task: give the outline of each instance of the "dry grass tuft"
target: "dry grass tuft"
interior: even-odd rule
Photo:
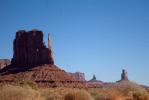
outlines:
[[[39,92],[38,92],[34,90],[29,87],[23,87],[17,86],[7,85],[3,85],[5,86],[1,86],[0,89],[0,100],[42,100],[42,98],[40,98],[40,96]]]
[[[90,89],[88,90],[94,99],[95,100],[125,100],[123,96],[116,90],[114,89],[109,89],[111,88],[107,89],[102,88],[98,89]]]
[[[84,90],[74,90],[76,91],[71,91],[67,94],[64,96],[64,100],[94,100],[88,92]]]
[[[149,94],[147,90],[148,89],[143,88],[136,84],[132,82],[126,81],[122,81],[124,82],[117,83],[111,86],[103,87],[104,88],[92,89],[88,89],[88,90],[92,96],[95,100],[149,100]]]
[[[45,98],[45,100],[93,100],[93,99],[89,93],[83,89],[71,88],[48,88],[46,89],[42,89],[40,90],[41,96]]]

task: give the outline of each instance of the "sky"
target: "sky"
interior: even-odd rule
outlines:
[[[11,59],[13,56],[13,41],[15,37],[15,32],[19,30],[27,30],[38,29],[44,31],[44,41],[47,45],[48,37],[48,33],[52,34],[51,35],[52,41],[52,45],[54,53],[55,64],[66,71],[71,72],[84,72],[87,80],[92,78],[93,74],[95,74],[97,79],[106,82],[114,82],[120,79],[121,71],[122,69],[126,69],[130,80],[136,82],[140,84],[149,85],[149,24],[149,0],[0,0],[0,59],[6,58]]]

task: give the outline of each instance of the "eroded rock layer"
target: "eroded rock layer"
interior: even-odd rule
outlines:
[[[8,73],[6,72],[1,72],[0,79],[0,83],[12,84],[22,81],[26,80],[24,81],[34,81],[41,87],[64,87],[62,86],[67,87],[84,87],[84,86],[83,82],[79,81],[76,80],[63,70],[62,70],[55,65],[45,64],[43,65],[32,68],[29,70],[17,72],[12,72],[12,71]]]

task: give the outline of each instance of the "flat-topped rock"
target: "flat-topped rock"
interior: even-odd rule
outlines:
[[[70,75],[75,79],[79,81],[86,81],[85,78],[85,74],[80,72],[71,73],[69,72]]]
[[[54,60],[52,55],[52,51],[51,48],[47,48],[44,43],[43,40],[43,32],[38,30],[34,30],[30,31],[21,30],[17,32],[16,31],[16,36],[14,40],[13,47],[13,52],[14,52],[12,61],[11,62],[13,66],[28,67],[36,66],[44,64],[54,64]],[[49,47],[51,47],[50,45]]]

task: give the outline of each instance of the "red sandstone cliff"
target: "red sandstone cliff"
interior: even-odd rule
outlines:
[[[12,65],[17,66],[25,67],[29,67],[45,64],[54,64],[54,60],[52,56],[51,57],[52,53],[52,52],[51,48],[46,48],[45,44],[43,42],[43,35],[42,31],[34,30],[27,32],[23,30],[22,31],[18,31],[16,34],[16,36],[14,40],[13,47],[14,54],[13,57],[11,64],[12,62]]]

